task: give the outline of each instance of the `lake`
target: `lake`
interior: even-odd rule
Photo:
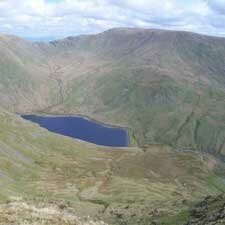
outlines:
[[[22,118],[33,122],[38,124],[42,127],[47,129],[52,132],[63,135],[82,140],[99,145],[115,147],[128,147],[128,135],[126,130],[121,128],[109,127],[99,123],[89,120],[85,118],[73,116],[47,116],[27,115],[23,115]]]

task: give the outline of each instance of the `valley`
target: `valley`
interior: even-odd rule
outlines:
[[[184,32],[137,29],[113,29],[97,35],[78,36],[48,43],[30,43],[15,37],[2,37],[0,52],[7,58],[7,62],[1,62],[2,86],[0,93],[1,105],[10,111],[22,114],[33,114],[37,113],[67,115],[83,115],[104,123],[128,128],[130,136],[135,145],[142,146],[155,143],[170,145],[175,148],[182,149],[190,149],[197,151],[209,152],[222,158],[225,150],[224,117],[225,106],[224,101],[225,92],[224,87],[225,81],[224,70],[225,54],[224,39]],[[9,86],[2,82],[11,82]],[[5,65],[10,65],[9,70]]]
[[[189,221],[197,221],[193,212],[196,204],[209,196],[213,199],[225,191],[225,165],[225,38],[220,38],[185,32],[148,29],[117,28],[95,35],[81,35],[47,43],[26,41],[18,37],[2,34],[0,36],[0,134],[0,225],[29,224],[85,225],[89,224],[132,225],[184,225]],[[129,147],[111,147],[101,146],[53,133],[29,121],[23,119],[18,115],[59,116],[72,116],[81,115],[112,127],[126,128],[129,136]],[[202,214],[210,218],[210,210],[201,209]],[[215,206],[213,202],[206,200],[207,204]],[[222,202],[217,208],[220,212]]]

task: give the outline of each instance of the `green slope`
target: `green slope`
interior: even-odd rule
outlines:
[[[160,221],[166,217],[175,216],[181,210],[185,210],[190,204],[203,196],[217,194],[224,190],[223,180],[214,175],[218,165],[214,158],[208,155],[201,156],[197,154],[176,152],[169,147],[161,145],[156,145],[143,149],[135,148],[113,149],[100,147],[53,134],[14,115],[1,110],[0,117],[0,183],[1,187],[0,200],[2,204],[7,201],[17,205],[25,203],[37,205],[43,202],[47,206],[53,204],[69,208],[79,216],[89,216],[107,221],[111,224],[149,224],[148,221]]]
[[[157,78],[150,80],[146,75],[149,71],[139,69],[135,70],[122,68],[112,70],[112,71],[97,78],[90,78],[91,74],[75,80],[70,93],[58,111],[64,110],[70,112],[85,114],[103,121],[128,127],[139,145],[143,145],[155,143],[161,143],[170,145],[180,149],[189,149],[210,152],[216,155],[224,155],[225,122],[224,119],[225,106],[224,102],[225,92],[219,89],[214,89],[208,85],[197,83],[180,82],[166,76]],[[52,113],[58,109],[52,109]]]

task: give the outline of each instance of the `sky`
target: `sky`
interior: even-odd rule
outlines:
[[[217,36],[225,36],[225,0],[0,0],[0,32],[16,35],[34,40],[47,40],[61,38],[68,36],[73,36],[81,34],[87,34],[98,33],[111,28],[120,27],[155,28],[174,30],[182,30],[195,32]]]

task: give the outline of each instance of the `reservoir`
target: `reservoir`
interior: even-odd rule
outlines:
[[[48,116],[26,115],[21,116],[27,120],[31,121],[38,124],[42,127],[47,129],[52,132],[63,135],[82,140],[99,145],[105,146],[118,147],[128,147],[128,135],[126,130],[121,128],[109,127],[99,123],[90,120],[85,118],[73,116]]]

